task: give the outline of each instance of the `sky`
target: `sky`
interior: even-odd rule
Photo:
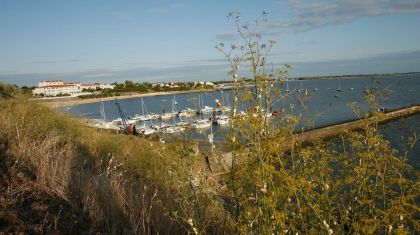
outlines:
[[[48,0],[0,0],[0,81],[23,85],[35,85],[40,80],[61,79],[68,81],[95,82],[121,82],[127,80],[139,82],[175,81],[229,80],[229,65],[214,47],[219,41],[228,44],[239,43],[234,23],[226,17],[230,11],[240,11],[242,23],[251,22],[260,18],[263,11],[268,12],[267,21],[259,28],[264,40],[277,40],[269,60],[277,68],[284,63],[292,64],[289,77],[380,73],[420,71],[420,0],[328,0],[322,1],[300,0],[206,0],[153,1],[135,0],[74,0],[70,1]]]

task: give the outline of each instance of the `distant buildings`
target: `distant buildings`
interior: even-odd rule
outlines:
[[[199,85],[204,86],[214,86],[214,83],[206,81],[200,81],[198,82],[194,82],[194,86],[201,86]]]
[[[174,82],[159,82],[151,83],[152,88],[160,87],[161,88],[176,88],[185,86],[192,87],[206,86],[207,87],[215,87],[215,85],[213,82],[203,81],[199,81],[189,84],[190,83]]]
[[[75,82],[67,83],[61,80],[52,80],[48,81],[42,81],[38,83],[38,87],[33,90],[33,96],[53,96],[68,95],[72,95],[76,96],[87,90],[108,89],[112,89],[116,86],[109,84],[102,84],[98,83],[90,84],[83,84],[79,82]]]
[[[155,83],[151,83],[151,84],[153,88],[158,87],[165,88],[163,87],[170,88],[175,88],[180,87],[179,83],[175,82],[166,82],[168,83],[162,82],[157,82]]]

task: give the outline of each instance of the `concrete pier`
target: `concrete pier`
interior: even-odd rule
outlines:
[[[355,120],[346,121],[341,123],[325,126],[310,130],[307,130],[299,133],[295,133],[295,140],[299,143],[309,144],[314,141],[332,138],[344,132],[356,131],[362,129],[365,124],[366,120],[354,119]],[[218,154],[204,153],[206,156],[209,168],[215,177],[222,176],[230,171],[229,167],[230,167],[232,159],[232,152],[222,150],[226,149],[226,145],[218,144],[225,147],[225,148],[218,149]],[[381,112],[379,123],[384,123],[407,116],[418,114],[420,113],[420,105],[413,105],[386,112]],[[200,143],[200,151],[205,152],[210,148],[204,143]]]
[[[366,120],[355,119],[351,121],[347,121],[343,123],[335,124],[301,132],[296,134],[296,140],[303,143],[310,142],[321,139],[326,139],[334,137],[344,132],[349,131],[356,131],[362,128]],[[388,112],[381,113],[380,117],[379,124],[385,123],[396,119],[415,114],[420,113],[420,105],[412,105],[414,106],[405,107]]]

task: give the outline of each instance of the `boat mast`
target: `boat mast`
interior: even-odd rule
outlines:
[[[226,96],[227,103],[227,107],[230,107],[229,100],[229,94],[228,93],[226,94],[227,98]]]
[[[173,124],[175,124],[176,123],[175,118],[175,114],[174,116],[175,110],[175,94],[172,100],[172,111],[171,115],[173,120]]]
[[[144,104],[143,98],[141,98],[141,103],[142,115],[144,116],[145,115]]]
[[[198,94],[198,101],[197,106],[197,110],[200,110],[200,105],[201,99],[200,98],[200,94]]]
[[[173,113],[177,112],[176,107],[176,102],[175,104],[176,100],[175,102],[175,95],[172,103],[172,113]]]
[[[104,103],[105,102],[101,101],[100,110],[101,115],[101,119],[102,119],[105,124],[106,122],[106,115],[105,110]]]

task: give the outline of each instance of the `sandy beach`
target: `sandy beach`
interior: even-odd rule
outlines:
[[[202,90],[197,90],[179,91],[157,92],[153,92],[141,94],[136,93],[130,94],[126,94],[119,96],[108,97],[100,98],[96,98],[82,99],[75,97],[68,98],[68,97],[49,99],[33,99],[48,107],[53,108],[68,107],[83,104],[94,103],[104,101],[108,101],[118,99],[118,100],[135,98],[151,96],[173,95],[174,94],[196,93],[199,92],[208,92],[215,91],[215,89],[204,89]]]

